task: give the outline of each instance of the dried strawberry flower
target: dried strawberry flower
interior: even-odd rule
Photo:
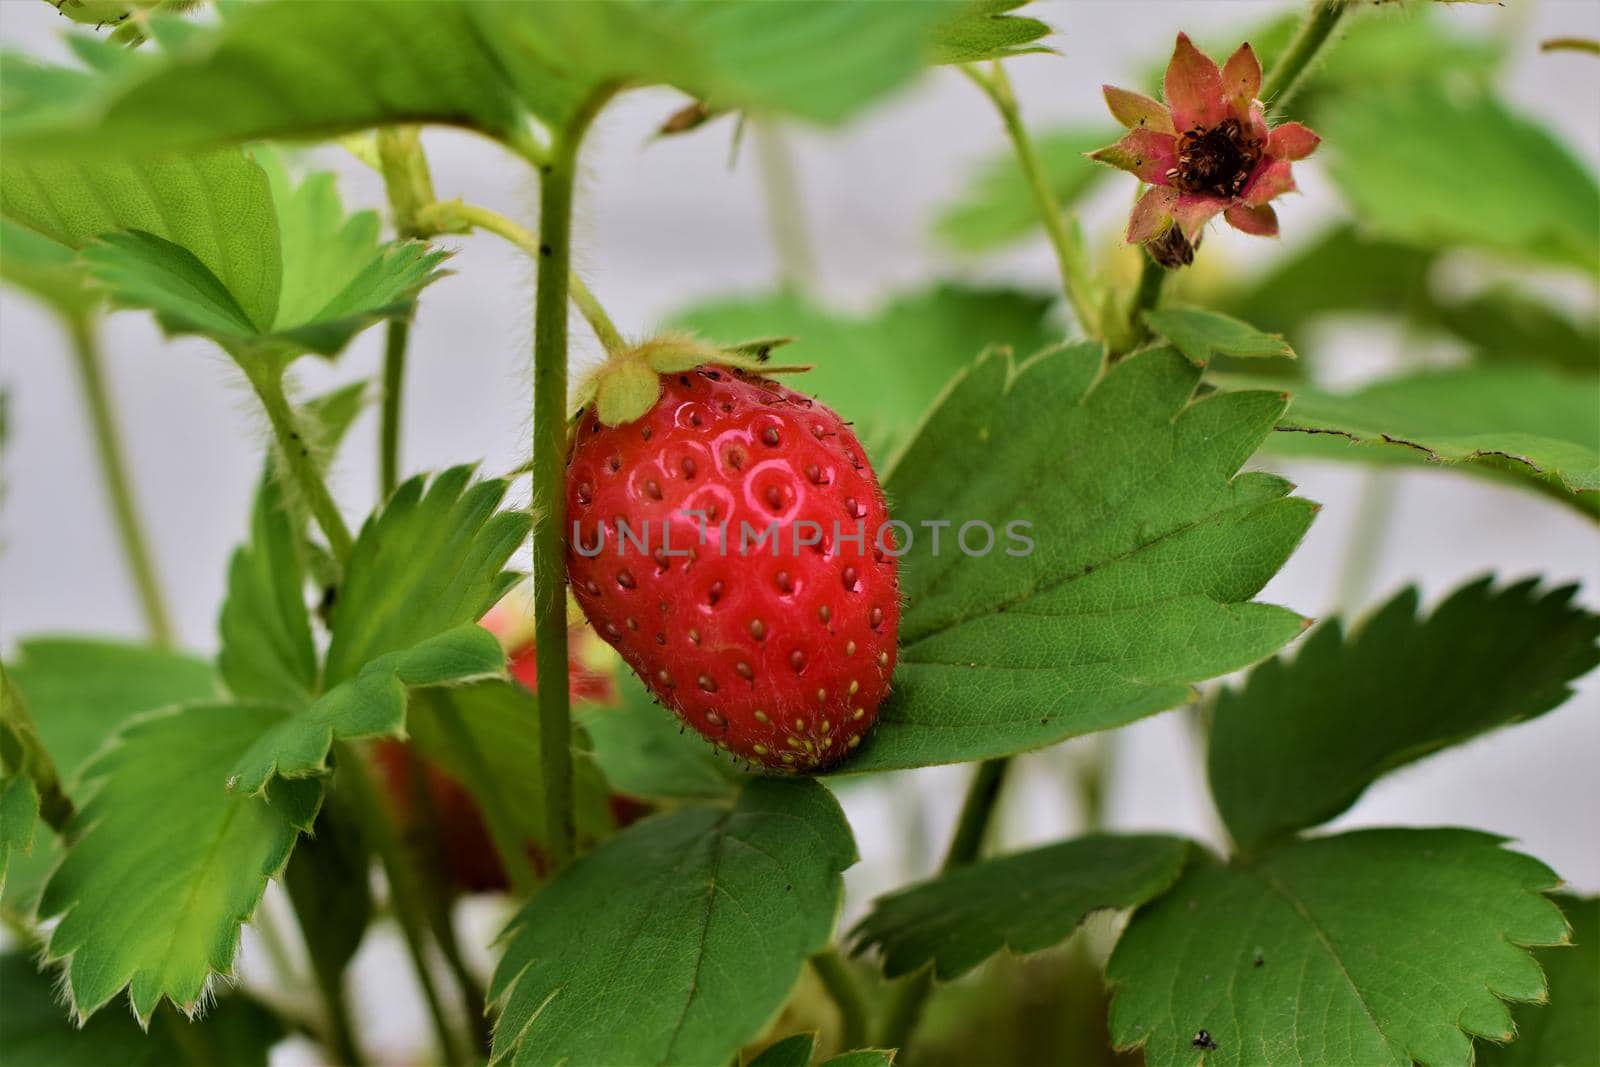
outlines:
[[[1260,236],[1277,236],[1278,220],[1270,201],[1295,188],[1290,164],[1311,154],[1321,139],[1298,121],[1269,128],[1259,99],[1262,69],[1249,43],[1242,44],[1221,69],[1181,32],[1164,79],[1165,104],[1133,91],[1107,86],[1103,90],[1112,115],[1130,131],[1117,143],[1090,154],[1090,158],[1132,173],[1151,186],[1134,207],[1127,233],[1128,242],[1164,250],[1157,259],[1170,266],[1188,262],[1206,224],[1219,213],[1237,230]]]

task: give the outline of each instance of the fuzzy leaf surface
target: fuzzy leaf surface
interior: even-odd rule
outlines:
[[[796,339],[781,350],[784,361],[814,365],[814,369],[789,381],[792,387],[813,395],[853,422],[855,431],[880,468],[884,457],[909,436],[920,416],[953,374],[970,364],[974,353],[991,344],[1008,345],[1018,352],[1033,352],[1059,336],[1047,323],[1050,299],[1012,290],[941,286],[898,296],[867,316],[834,313],[789,293],[699,305],[679,313],[677,323],[724,344],[776,333]]]
[[[973,63],[1051,51],[1039,42],[1051,33],[1051,27],[1038,19],[1014,14],[1017,9],[1027,6],[1028,0],[977,0],[963,5],[960,13],[939,24],[933,36],[932,61],[941,64]]]
[[[1572,945],[1538,950],[1534,953],[1546,975],[1550,988],[1549,1004],[1519,1004],[1512,1009],[1518,1035],[1509,1045],[1481,1044],[1478,1061],[1486,1067],[1579,1067],[1592,1062],[1596,1049],[1600,1049],[1600,898],[1583,899],[1562,894],[1555,896],[1572,928]]]
[[[1235,841],[1246,850],[1332,818],[1350,806],[1373,780],[1397,767],[1497,727],[1537,717],[1561,705],[1572,693],[1571,683],[1600,663],[1600,618],[1573,603],[1575,586],[1541,591],[1535,578],[1496,590],[1488,576],[1458,589],[1428,617],[1421,616],[1416,588],[1403,591],[1345,636],[1338,619],[1322,625],[1300,646],[1293,659],[1277,658],[1256,666],[1242,687],[1222,690],[1215,705],[1208,759],[1212,795]]]
[[[616,678],[621,699],[617,706],[589,705],[575,708],[575,716],[591,740],[594,758],[613,787],[629,795],[652,800],[693,799],[717,799],[733,795],[743,777],[734,765],[696,734],[686,733],[677,715],[657,704],[633,671],[621,670]]]
[[[886,978],[913,973],[931,962],[939,980],[956,979],[1006,947],[1019,954],[1041,951],[1065,940],[1094,910],[1134,908],[1163,893],[1180,876],[1190,845],[1181,838],[1152,835],[1095,835],[982,861],[876,899],[869,915],[851,933],[858,952],[872,946],[881,955]]]
[[[75,1016],[85,1019],[127,987],[135,1014],[146,1022],[163,997],[190,1012],[202,1002],[216,974],[230,974],[242,924],[253,914],[269,879],[281,872],[298,833],[309,829],[322,798],[320,781],[275,781],[263,799],[225,789],[226,770],[262,734],[283,720],[285,712],[263,706],[196,704],[135,719],[83,772],[86,789],[74,824],[78,836],[49,880],[38,907],[41,918],[60,917],[45,952],[48,961],[65,961],[65,987]]]
[[[856,860],[853,838],[835,799],[812,780],[763,778],[749,781],[732,807],[692,806],[635,824],[571,866],[524,907],[508,930],[508,946],[491,982],[490,999],[502,1007],[493,1042],[495,1061],[520,1065],[564,1062],[572,1066],[617,1064],[722,1064],[759,1033],[787,995],[806,959],[828,943],[842,897],[841,872]]]
[[[32,1067],[83,1067],[114,1064],[120,1067],[163,1067],[191,1061],[187,1050],[197,1046],[211,1050],[219,1063],[234,1067],[267,1067],[269,1049],[285,1035],[281,1024],[270,1010],[242,994],[224,995],[197,1021],[172,1020],[145,1033],[132,1018],[116,1013],[99,1014],[81,1027],[75,1026],[58,1000],[52,975],[41,973],[27,953],[13,950],[0,955],[0,985],[6,992],[0,1003],[0,1028],[6,1035],[7,1061]]]
[[[73,249],[0,215],[0,279],[29,294],[68,318],[79,318],[88,314],[99,304],[99,295],[90,288],[85,271]]]
[[[1294,549],[1315,513],[1310,501],[1288,497],[1289,483],[1270,474],[1238,472],[1284,410],[1279,393],[1216,394],[1192,401],[1200,371],[1175,351],[1153,348],[1103,369],[1100,346],[1086,343],[1052,349],[1019,364],[1002,353],[989,353],[952,382],[886,480],[896,519],[912,527],[912,543],[901,557],[901,586],[907,600],[894,690],[846,773],[981,759],[1049,745],[1075,735],[1118,726],[1189,700],[1192,683],[1237,669],[1272,653],[1301,632],[1305,623],[1292,611],[1250,601]],[[986,522],[996,535],[992,552],[968,555],[959,548],[960,528]],[[936,552],[929,523],[947,522]],[[986,543],[979,526],[968,538],[976,553]],[[1031,552],[1008,529],[1033,540]]]
[[[1295,353],[1282,336],[1266,333],[1237,318],[1198,307],[1168,306],[1146,311],[1143,317],[1151,329],[1167,340],[1194,363],[1205,363],[1215,355],[1243,358],[1293,358]]]
[[[1107,967],[1114,990],[1109,1029],[1118,1049],[1140,1048],[1151,1067],[1181,1064],[1214,1067],[1278,1063],[1344,1067],[1348,1064],[1438,1067],[1471,1063],[1473,1036],[1499,1041],[1511,1038],[1510,1001],[1534,1001],[1545,996],[1545,977],[1526,947],[1564,944],[1569,931],[1559,908],[1543,895],[1560,880],[1539,861],[1500,847],[1500,839],[1471,830],[1370,830],[1289,843],[1250,862],[1225,865],[1210,857],[1194,863],[1171,891],[1134,915]]]

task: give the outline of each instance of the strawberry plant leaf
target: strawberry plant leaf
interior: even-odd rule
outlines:
[[[783,350],[785,359],[815,367],[792,383],[795,388],[814,395],[853,423],[858,437],[878,462],[909,435],[922,413],[953,374],[971,364],[972,354],[990,344],[1010,345],[1017,351],[1036,351],[1059,336],[1047,322],[1051,301],[1043,296],[1008,290],[945,285],[896,297],[866,317],[828,311],[793,293],[705,304],[685,310],[675,317],[678,324],[725,343],[776,333],[796,339]]]
[[[895,1056],[895,1050],[877,1049],[859,1049],[842,1053],[824,1061],[823,1067],[892,1067]]]
[[[1562,704],[1572,693],[1571,682],[1600,663],[1600,617],[1573,603],[1575,586],[1541,591],[1535,578],[1496,590],[1489,576],[1457,589],[1427,618],[1419,616],[1417,589],[1403,590],[1346,637],[1337,619],[1319,626],[1291,659],[1279,658],[1257,665],[1241,688],[1221,690],[1215,703],[1209,750],[1210,789],[1235,842],[1245,851],[1330,819],[1351,806],[1370,783],[1392,769],[1497,727],[1537,717]]]
[[[335,801],[324,805],[307,837],[296,845],[281,880],[292,902],[308,954],[314,961],[314,973],[339,974],[352,959],[363,940],[375,909],[371,888],[372,850],[348,803],[342,803],[337,785],[329,791]]]
[[[1052,32],[1050,26],[1036,19],[1010,13],[1027,5],[1028,0],[978,0],[964,5],[960,14],[941,23],[933,35],[932,61],[941,64],[972,63],[1052,51],[1038,42]]]
[[[1014,151],[1007,149],[982,161],[958,197],[945,206],[934,219],[933,232],[947,246],[961,253],[992,252],[1042,229],[1030,186],[1018,163]],[[1075,126],[1039,131],[1033,138],[1046,179],[1064,210],[1076,204],[1113,172],[1085,157],[1087,153],[1117,140],[1117,132],[1102,126]]]
[[[483,811],[491,806],[513,813],[522,840],[544,848],[549,843],[542,782],[531,769],[541,767],[537,698],[527,688],[508,680],[495,679],[419,693],[408,708],[406,724],[413,745],[432,763],[461,783]],[[613,827],[607,780],[592,757],[575,752],[575,822],[580,846],[589,847],[609,834]]]
[[[443,472],[430,482],[420,475],[401,485],[384,508],[366,522],[352,551],[332,618],[332,634],[323,670],[324,693],[308,708],[261,737],[237,763],[232,775],[238,788],[256,794],[276,775],[295,777],[322,773],[333,740],[401,734],[405,726],[406,688],[456,684],[505,674],[505,656],[496,638],[475,623],[518,577],[501,569],[527,534],[530,519],[525,511],[496,511],[508,487],[503,480],[472,481],[472,467],[460,466]]]
[[[40,798],[32,780],[24,774],[14,773],[0,783],[0,893],[4,890],[9,862],[13,852],[27,854],[32,853],[40,808]]]
[[[83,266],[72,249],[6,217],[0,217],[0,279],[31,295],[67,318],[80,318],[92,312],[100,303],[100,296],[89,285]]]
[[[787,995],[807,958],[828,943],[842,897],[841,872],[857,859],[849,827],[832,795],[813,780],[764,778],[747,782],[732,807],[691,806],[635,824],[575,863],[523,907],[507,933],[507,947],[491,982],[490,999],[501,1007],[494,1042],[494,1060],[518,1065],[561,1061],[573,1065],[723,1063],[760,1032]]]
[[[735,766],[697,735],[687,732],[675,714],[657,704],[634,672],[625,669],[617,673],[621,700],[617,706],[592,705],[575,708],[575,716],[591,740],[594,758],[609,783],[621,792],[645,799],[717,799],[733,795],[743,778]]]
[[[1351,1064],[1438,1067],[1472,1062],[1471,1036],[1509,1041],[1513,1023],[1506,1001],[1535,1001],[1545,997],[1545,978],[1527,947],[1567,942],[1567,921],[1544,893],[1559,883],[1556,875],[1538,861],[1500,847],[1500,839],[1471,830],[1366,830],[1287,844],[1248,862],[1195,861],[1171,891],[1133,916],[1106,969],[1114,990],[1109,1029],[1117,1049],[1140,1049],[1151,1067],[1204,1063],[1211,1067],[1279,1061],[1333,1067]]]
[[[1572,946],[1535,950],[1535,955],[1546,975],[1550,991],[1548,1004],[1517,1004],[1513,1009],[1517,1037],[1508,1045],[1487,1043],[1479,1047],[1478,1062],[1487,1067],[1575,1067],[1590,1062],[1600,1044],[1600,898],[1582,899],[1562,894],[1555,896],[1572,928]]]
[[[235,1067],[267,1067],[269,1049],[285,1036],[282,1024],[270,1010],[247,996],[236,992],[221,996],[198,1021],[172,1020],[145,1033],[133,1019],[114,1013],[99,1014],[81,1026],[74,1025],[60,1004],[52,977],[38,970],[27,952],[13,950],[0,955],[0,987],[6,990],[0,1002],[0,1028],[6,1035],[7,1061],[32,1067],[84,1067],[95,1064],[116,1064],[120,1067],[162,1067],[191,1061],[191,1050],[198,1046],[209,1050],[217,1063]]]
[[[892,978],[917,971],[932,962],[938,980],[956,979],[1006,947],[1019,954],[1036,952],[1063,942],[1094,910],[1134,908],[1166,891],[1180,875],[1190,844],[1181,838],[1152,835],[1093,835],[982,861],[879,898],[851,935],[858,952],[874,947],[882,957],[885,977]]]
[[[1144,311],[1144,320],[1154,332],[1165,338],[1194,363],[1205,364],[1215,355],[1244,358],[1295,358],[1295,353],[1281,335],[1264,333],[1246,322],[1221,313],[1196,307],[1167,306]]]
[[[1374,234],[1422,245],[1466,246],[1506,253],[1594,274],[1600,261],[1600,189],[1594,176],[1547,129],[1515,113],[1488,92],[1464,97],[1436,84],[1420,84],[1407,92],[1364,92],[1345,95],[1327,109],[1321,132],[1335,153],[1331,173],[1356,214]]]
[[[146,1023],[164,996],[191,1015],[205,999],[215,974],[228,975],[237,950],[240,926],[253,914],[269,879],[280,874],[298,833],[309,830],[321,800],[321,782],[277,780],[262,799],[224,789],[225,770],[261,735],[284,720],[285,712],[261,705],[195,704],[134,719],[83,771],[85,788],[74,824],[75,839],[46,885],[38,907],[41,919],[59,918],[45,952],[46,961],[64,963],[64,984],[74,1016],[85,1020],[126,986],[135,1015]]]
[[[816,1036],[814,1032],[806,1032],[792,1035],[777,1041],[770,1045],[749,1063],[747,1067],[809,1067],[812,1058]]]
[[[1190,700],[1192,683],[1243,667],[1275,651],[1301,632],[1305,622],[1289,610],[1250,601],[1299,543],[1316,506],[1291,496],[1286,481],[1264,473],[1237,473],[1283,412],[1282,394],[1266,392],[1192,397],[1201,372],[1172,349],[1151,349],[1105,368],[1098,344],[1052,348],[1018,365],[1005,353],[989,352],[950,385],[886,480],[886,492],[913,536],[899,563],[906,603],[894,690],[846,773],[998,757],[1119,725]],[[987,554],[981,529],[961,548],[961,527],[987,523],[995,538]]]
[[[1273,452],[1327,459],[1458,465],[1471,472],[1507,476],[1592,514],[1600,510],[1600,380],[1593,374],[1570,374],[1539,366],[1509,364],[1414,373],[1380,381],[1349,393],[1337,394],[1299,387],[1270,444]]]

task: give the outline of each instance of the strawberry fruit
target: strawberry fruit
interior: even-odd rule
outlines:
[[[814,771],[839,761],[860,744],[891,684],[899,617],[896,550],[881,489],[855,434],[835,413],[808,397],[751,373],[720,364],[660,374],[658,397],[640,417],[607,426],[592,408],[579,418],[565,481],[569,525],[568,576],[585,615],[659,699],[694,730],[740,757],[778,771]]]

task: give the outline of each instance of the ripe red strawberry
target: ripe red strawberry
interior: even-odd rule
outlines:
[[[833,764],[858,746],[889,689],[895,660],[899,607],[895,546],[881,489],[854,432],[826,406],[771,381],[717,364],[660,378],[660,395],[641,417],[608,427],[590,410],[576,427],[567,475],[568,577],[587,618],[664,703],[697,732],[740,756],[776,770],[811,771]]]

